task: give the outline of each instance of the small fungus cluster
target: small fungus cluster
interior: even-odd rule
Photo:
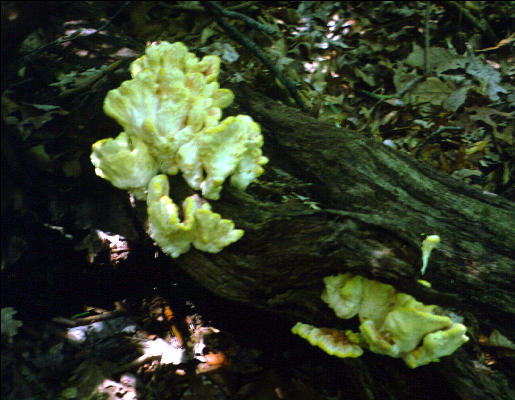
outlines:
[[[321,328],[299,322],[292,328],[292,332],[306,339],[313,345],[319,347],[328,353],[340,357],[360,357],[363,346],[376,353],[402,359],[411,369],[436,361],[441,357],[449,355],[470,339],[465,335],[466,327],[446,316],[435,314],[436,305],[426,305],[418,301],[410,295],[398,292],[390,285],[348,273],[324,277],[325,289],[321,297],[339,318],[348,319],[358,315],[360,323],[359,333]]]
[[[186,198],[183,204],[183,222],[180,221],[178,207],[169,196],[168,176],[180,173],[192,189],[199,190],[205,199],[219,200],[224,180],[229,177],[232,185],[243,190],[264,171],[262,167],[268,160],[261,152],[263,141],[259,126],[249,116],[241,115],[220,120],[222,115],[221,109],[230,105],[234,97],[229,89],[220,89],[217,80],[221,60],[217,56],[209,55],[200,60],[181,43],[162,42],[148,47],[145,54],[130,65],[132,79],[122,83],[119,88],[109,91],[104,102],[104,112],[115,119],[125,129],[115,138],[103,139],[93,144],[91,158],[97,175],[111,182],[115,187],[129,191],[139,200],[146,200],[152,237],[165,253],[175,258],[188,251],[191,244],[199,250],[215,253],[242,237],[243,231],[234,228],[234,223],[211,211],[211,206],[197,195]]]

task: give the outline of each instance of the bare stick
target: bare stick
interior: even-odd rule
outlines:
[[[223,8],[214,2],[210,2],[212,7],[218,11],[222,15],[226,17],[232,18],[239,19],[243,21],[251,27],[258,29],[267,33],[271,35],[276,35],[277,31],[269,26],[265,25],[246,15],[238,12],[233,11],[229,11]]]
[[[203,1],[202,4],[206,9],[212,13],[215,20],[227,33],[231,37],[236,41],[244,46],[257,56],[266,67],[275,74],[275,75],[279,80],[287,89],[289,93],[293,98],[298,106],[305,112],[310,110],[302,100],[296,90],[296,84],[285,76],[253,41],[243,35],[235,28],[223,17],[218,8],[219,6],[215,7],[213,2],[207,1]]]

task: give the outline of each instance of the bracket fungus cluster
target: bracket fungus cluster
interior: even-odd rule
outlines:
[[[324,277],[325,289],[321,297],[339,318],[348,319],[358,315],[360,324],[358,333],[321,328],[299,322],[292,328],[292,332],[306,339],[313,345],[319,347],[328,353],[340,357],[359,357],[362,352],[361,347],[367,348],[372,352],[402,359],[411,369],[436,361],[441,357],[449,355],[470,339],[465,335],[466,327],[460,323],[454,322],[449,316],[439,315],[434,312],[437,306],[423,304],[408,294],[398,292],[390,285],[348,273]]]
[[[191,244],[199,250],[216,253],[243,236],[243,230],[234,229],[234,223],[212,212],[208,202],[197,195],[186,198],[183,204],[183,222],[179,217],[179,209],[169,196],[168,176],[180,173],[192,189],[199,190],[205,199],[219,200],[224,180],[230,176],[231,185],[243,190],[264,171],[262,167],[268,160],[261,152],[263,141],[259,126],[249,116],[241,115],[220,120],[222,115],[221,109],[230,105],[234,97],[229,89],[220,89],[217,79],[221,60],[212,54],[200,60],[181,43],[162,42],[147,47],[145,54],[130,65],[132,79],[122,83],[119,88],[109,91],[104,102],[104,112],[115,119],[125,130],[115,138],[103,139],[93,144],[91,158],[97,175],[111,182],[115,187],[129,191],[139,200],[146,200],[152,237],[165,253],[175,258],[188,251]]]

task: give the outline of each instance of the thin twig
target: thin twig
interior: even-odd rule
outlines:
[[[429,135],[419,147],[416,152],[416,158],[418,157],[425,146],[429,143],[433,141],[442,133],[446,131],[461,131],[465,128],[457,126],[440,126],[437,130]]]
[[[417,76],[410,81],[402,88],[397,92],[395,96],[398,98],[399,98],[403,97],[405,93],[406,93],[414,86],[419,82],[424,79],[422,76]]]
[[[94,30],[91,32],[84,34],[82,29],[80,29],[76,32],[70,35],[63,37],[61,37],[36,49],[25,56],[27,57],[31,57],[51,47],[67,42],[74,40],[80,36],[87,37],[92,36],[107,28],[112,22],[121,12],[124,9],[132,2],[127,0],[108,20],[106,23],[99,28]]]
[[[130,1],[126,1],[108,20],[106,23],[94,32],[91,34],[95,34],[107,28],[118,15],[132,2]]]
[[[244,2],[233,5],[228,5],[226,9],[229,10],[234,11],[243,9],[247,9],[252,6],[256,6],[255,1],[246,1],[248,2]]]
[[[295,83],[286,77],[268,57],[264,53],[257,45],[257,44],[242,34],[228,22],[214,6],[212,2],[208,1],[203,1],[202,4],[208,11],[212,13],[215,20],[226,32],[231,37],[236,41],[244,46],[257,56],[261,61],[279,80],[286,88],[296,103],[304,112],[308,112],[309,108],[302,100],[297,92]]]
[[[456,7],[467,19],[485,34],[486,34],[492,42],[497,42],[498,40],[495,33],[489,24],[487,20],[483,18],[482,20],[477,19],[469,10],[457,1],[450,1],[449,3]]]
[[[124,60],[117,60],[110,65],[104,69],[99,71],[95,74],[84,79],[77,81],[79,82],[78,86],[72,88],[64,91],[57,96],[60,98],[64,98],[73,94],[75,94],[86,90],[92,85],[106,74],[114,70],[119,67]]]
[[[237,12],[233,11],[229,11],[223,8],[214,2],[210,2],[212,7],[218,11],[222,15],[226,17],[238,19],[243,21],[251,27],[262,31],[268,34],[272,35],[276,35],[278,32],[274,29],[269,26],[267,26],[244,14]]]
[[[162,1],[157,3],[162,7],[172,10],[182,11],[189,12],[200,12],[204,13],[206,11],[205,8],[193,2],[180,4],[169,4],[166,2]],[[250,1],[247,2],[239,3],[228,7],[224,10],[229,10],[234,11],[242,9],[247,9],[251,6],[256,2]]]
[[[203,13],[206,12],[204,8],[192,2],[191,3],[181,4],[169,4],[163,1],[164,2],[158,2],[160,6],[170,10],[178,11],[193,12],[199,12]]]
[[[92,323],[106,320],[116,318],[123,315],[126,315],[126,313],[118,310],[113,310],[115,311],[110,311],[100,314],[82,318],[72,319],[67,318],[63,317],[56,317],[52,318],[53,322],[65,325],[72,326],[79,326],[92,324]]]

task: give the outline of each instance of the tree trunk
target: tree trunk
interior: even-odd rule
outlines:
[[[421,368],[415,373],[396,365],[399,360],[371,355],[364,359],[342,361],[351,371],[365,398],[410,398],[410,377],[415,376],[430,387],[440,379],[449,382],[447,389],[466,399],[502,399],[515,398],[513,386],[509,385],[510,363],[503,358],[491,369],[476,361],[481,351],[475,341],[480,334],[489,335],[494,328],[512,340],[515,335],[515,302],[513,281],[515,238],[515,206],[507,200],[494,194],[480,191],[404,154],[345,129],[336,128],[273,101],[247,88],[233,88],[242,112],[251,115],[261,126],[265,136],[265,153],[271,160],[263,177],[245,192],[225,188],[221,201],[212,204],[224,217],[233,219],[237,227],[245,229],[244,238],[215,255],[191,250],[176,262],[205,287],[222,297],[287,315],[293,319],[328,327],[341,323],[320,299],[323,276],[348,271],[388,283],[428,304],[438,304],[452,309],[465,317],[472,341],[439,364]],[[433,252],[424,278],[432,283],[432,289],[419,285],[421,263],[421,241],[428,234],[439,234],[442,242]]]

